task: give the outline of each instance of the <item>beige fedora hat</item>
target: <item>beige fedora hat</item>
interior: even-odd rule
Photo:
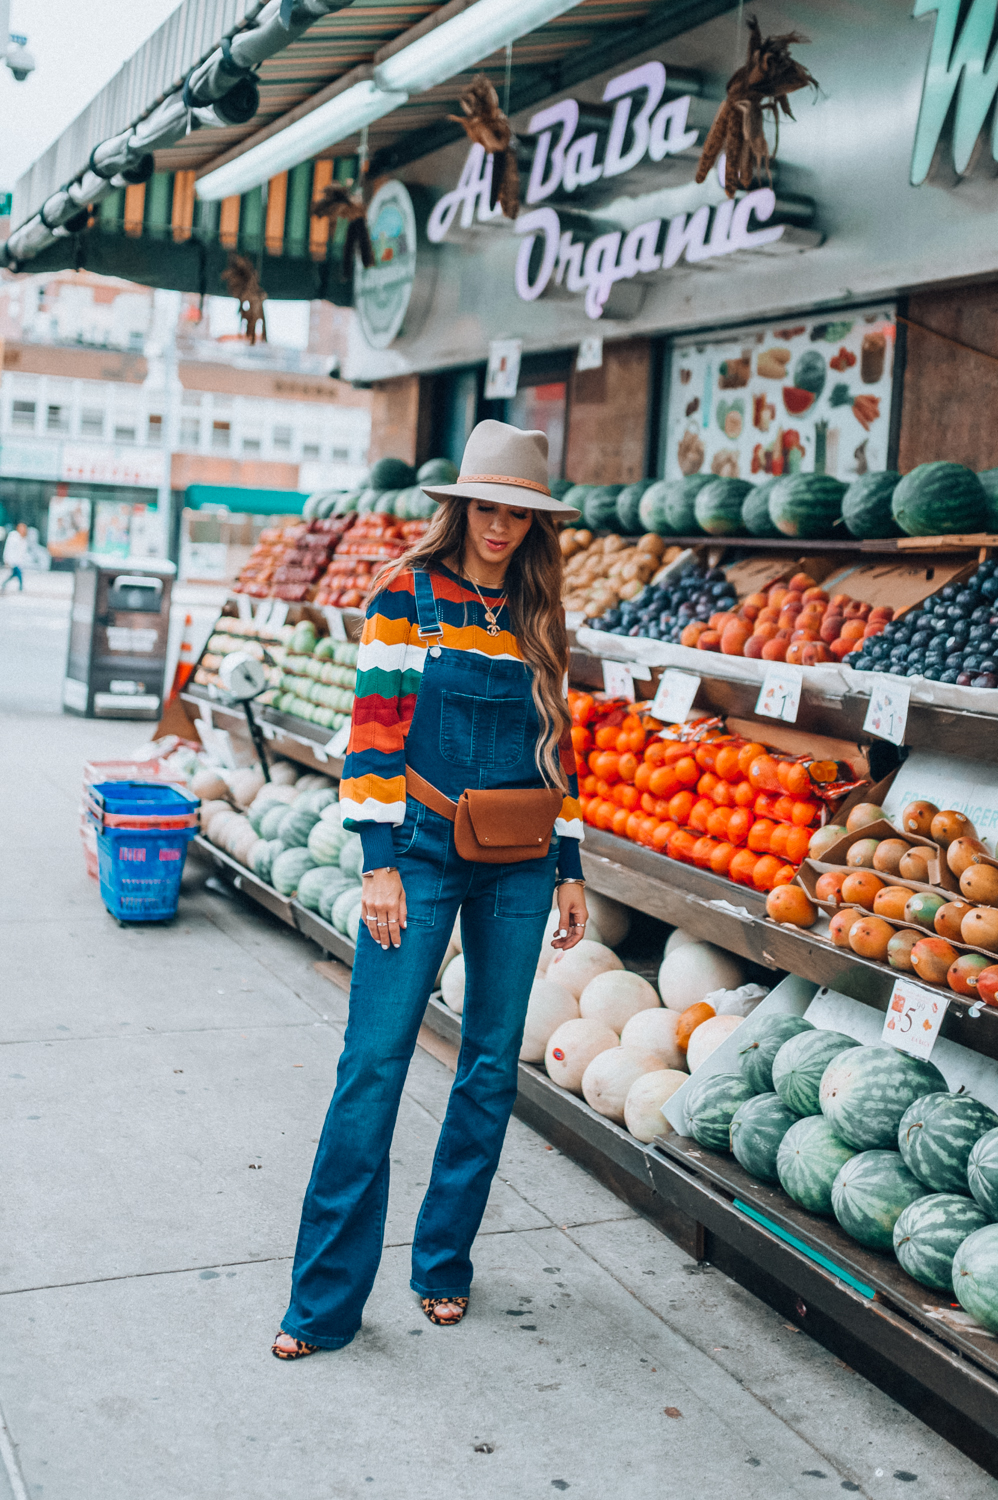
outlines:
[[[453,496],[551,512],[567,520],[578,519],[580,512],[554,498],[550,493],[548,474],[548,438],[542,430],[524,431],[512,425],[489,419],[477,424],[467,441],[458,482],[448,485],[424,486],[424,493],[437,500]]]

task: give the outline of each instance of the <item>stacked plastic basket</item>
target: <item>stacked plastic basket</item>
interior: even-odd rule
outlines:
[[[175,916],[188,843],[197,834],[199,799],[182,787],[153,782],[107,781],[86,787],[86,815],[95,827],[101,896],[109,912],[120,922],[163,920]]]

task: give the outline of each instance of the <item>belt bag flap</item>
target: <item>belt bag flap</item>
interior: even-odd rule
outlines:
[[[538,848],[546,852],[557,816],[561,810],[563,795],[558,789],[466,790],[461,800],[465,802],[475,838],[482,847],[487,849]]]

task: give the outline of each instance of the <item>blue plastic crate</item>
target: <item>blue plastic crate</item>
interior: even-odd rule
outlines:
[[[154,828],[158,820],[170,820],[175,828],[178,819],[192,818],[200,804],[200,799],[183,788],[167,783],[130,781],[126,782],[105,782],[89,786],[87,800],[94,821],[99,825],[120,823],[123,819],[136,819],[149,828]]]
[[[120,921],[144,921],[168,919],[175,915],[188,843],[196,835],[197,829],[161,830],[106,829],[97,832],[99,880],[102,898],[108,910]]]

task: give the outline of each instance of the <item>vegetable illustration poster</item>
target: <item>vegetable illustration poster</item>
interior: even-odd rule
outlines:
[[[894,307],[881,305],[846,312],[784,319],[711,338],[708,334],[690,342],[675,340],[671,349],[665,477],[671,479],[698,472],[754,480],[796,472],[823,473],[846,481],[886,467],[891,401],[895,328]]]

